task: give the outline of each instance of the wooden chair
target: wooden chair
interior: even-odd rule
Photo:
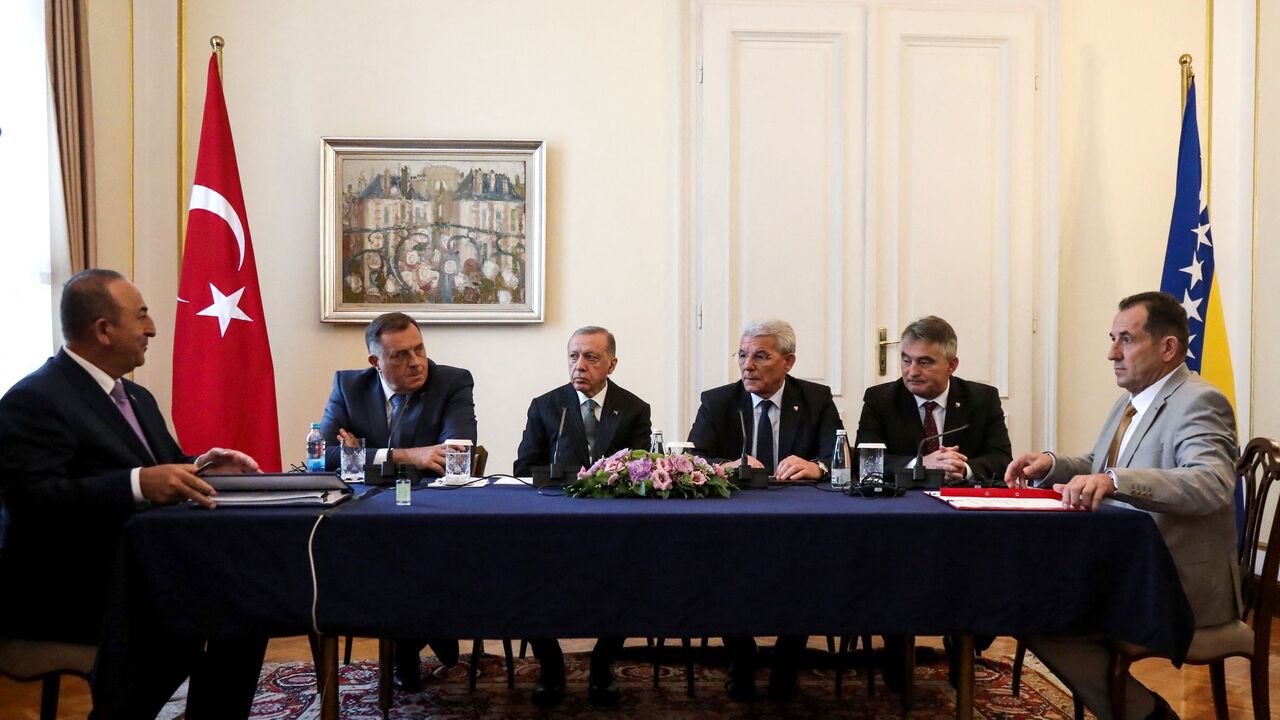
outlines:
[[[1246,447],[1237,467],[1246,495],[1246,516],[1244,532],[1238,551],[1244,606],[1241,618],[1218,626],[1198,628],[1193,636],[1186,660],[1188,664],[1209,666],[1215,715],[1220,720],[1229,718],[1225,677],[1225,658],[1244,657],[1249,659],[1254,715],[1256,719],[1269,718],[1269,652],[1271,620],[1279,600],[1276,588],[1280,578],[1280,546],[1280,524],[1273,519],[1265,533],[1262,526],[1268,496],[1273,484],[1280,479],[1280,448],[1274,440],[1256,437]],[[1146,658],[1164,656],[1122,643],[1113,650],[1110,671],[1110,693],[1113,717],[1124,719],[1126,681],[1131,663]],[[1260,575],[1255,575],[1259,543],[1264,536],[1272,553],[1267,551]]]
[[[58,642],[6,639],[0,639],[0,673],[18,681],[26,682],[40,680],[42,685],[40,720],[56,720],[61,675],[74,675],[88,681],[96,653],[96,646]]]

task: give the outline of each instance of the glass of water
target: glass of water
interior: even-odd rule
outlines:
[[[886,449],[886,445],[882,443],[858,443],[857,448],[859,460],[859,470],[858,477],[860,483],[864,483],[873,478],[880,481],[884,481],[884,457]]]
[[[364,482],[366,451],[365,438],[349,438],[340,444],[340,476],[343,481],[360,483]]]
[[[471,482],[471,448],[464,446],[454,446],[446,444],[445,453],[445,469],[443,483],[450,485],[462,485]]]

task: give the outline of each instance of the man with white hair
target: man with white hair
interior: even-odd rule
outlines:
[[[796,358],[795,330],[786,321],[773,319],[750,322],[742,331],[737,358],[741,373],[740,381],[702,392],[702,403],[688,438],[698,451],[709,458],[728,460],[731,467],[737,466],[744,454],[750,466],[766,468],[777,480],[787,482],[819,481],[826,478],[835,440],[835,431],[842,427],[829,387],[790,376]],[[796,665],[807,638],[800,636],[778,637],[769,684],[769,696],[776,700],[788,700],[797,693]],[[754,698],[755,646],[753,638],[724,638],[732,663],[727,687],[732,698],[745,701]]]

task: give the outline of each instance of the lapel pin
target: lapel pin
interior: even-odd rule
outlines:
[[[793,405],[792,407],[793,411],[797,411],[799,410],[799,406],[797,405]]]
[[[620,412],[616,410],[616,409],[612,411],[613,416],[614,415],[618,415],[619,413]]]

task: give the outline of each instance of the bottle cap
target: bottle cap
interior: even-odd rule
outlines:
[[[311,429],[319,429],[320,427],[320,423],[318,422],[312,422],[310,425]]]

